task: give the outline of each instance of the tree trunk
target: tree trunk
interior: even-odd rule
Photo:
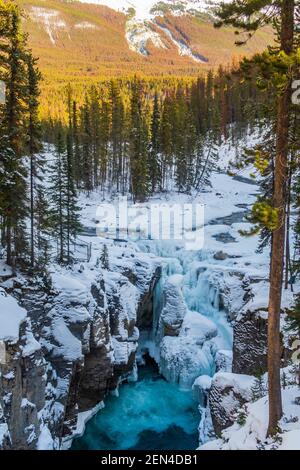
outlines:
[[[286,239],[285,266],[285,290],[287,290],[289,286],[291,272],[290,269],[291,264],[290,255],[290,231],[291,201],[291,183],[292,173],[291,168],[289,171],[287,189],[287,193],[286,216]]]
[[[285,222],[285,213],[287,198],[288,168],[288,150],[290,119],[291,101],[291,82],[282,93],[278,99],[277,120],[277,135],[275,165],[274,184],[274,196],[273,201],[274,207],[278,209],[279,213],[279,224],[277,229],[273,232],[272,241],[272,252],[270,272],[270,290],[268,316],[268,371],[269,393],[269,422],[268,435],[273,435],[277,433],[278,423],[282,416],[282,404],[280,374],[281,356],[280,325],[280,317],[284,268],[285,244],[286,225]],[[281,42],[281,48],[287,55],[293,51],[294,21],[295,0],[283,0],[282,7]]]
[[[11,223],[9,215],[7,218],[6,227],[6,261],[7,265],[11,266],[12,264],[12,242]]]
[[[30,159],[30,222],[31,226],[30,228],[31,250],[31,267],[33,268],[35,263],[34,234],[34,158],[33,154],[31,154]]]

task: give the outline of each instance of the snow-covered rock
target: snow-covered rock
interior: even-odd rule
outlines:
[[[209,394],[209,405],[213,424],[216,435],[220,435],[223,430],[233,424],[237,418],[236,413],[242,406],[242,405],[251,400],[252,395],[252,391],[255,381],[254,377],[245,375],[241,375],[223,372],[218,372],[213,378]]]
[[[300,407],[297,403],[297,398],[300,395],[298,386],[290,386],[282,391],[283,405],[284,415],[279,424],[279,432],[274,439],[267,437],[268,425],[268,398],[264,397],[253,403],[248,403],[245,407],[243,422],[236,422],[230,427],[223,431],[220,438],[207,443],[200,447],[200,450],[268,450],[272,449],[281,450],[300,450]]]
[[[5,277],[2,285],[15,296],[8,295],[5,289],[0,288],[0,339],[5,342],[6,362],[0,365],[0,448],[49,450],[60,448],[62,440],[68,438],[77,430],[78,412],[87,412],[102,402],[108,392],[116,389],[123,380],[136,373],[136,353],[139,336],[137,325],[148,328],[148,317],[152,307],[153,290],[160,276],[160,264],[157,258],[142,253],[132,248],[125,250],[112,245],[109,249],[110,270],[101,270],[95,258],[84,265],[75,265],[70,269],[54,265],[47,279],[38,278],[32,279],[20,276]]]
[[[7,294],[4,289],[0,288],[0,341],[12,341],[18,340],[20,332],[20,325],[25,321],[26,317],[26,310],[20,307],[17,302],[12,296]]]

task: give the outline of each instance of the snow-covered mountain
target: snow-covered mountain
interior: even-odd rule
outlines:
[[[178,51],[179,55],[188,57],[196,62],[203,63],[209,61],[202,55],[194,52],[188,43],[184,38],[179,38],[165,25],[157,25],[156,16],[164,16],[167,12],[175,16],[188,15],[194,15],[200,12],[206,12],[211,9],[212,4],[218,0],[201,0],[166,0],[162,1],[154,0],[79,0],[83,3],[92,3],[106,6],[117,11],[127,14],[129,18],[126,24],[126,37],[130,49],[145,56],[150,55],[146,44],[151,41],[155,48],[168,49],[162,36],[166,34]],[[153,26],[159,27],[159,33],[153,29]]]
[[[250,55],[264,49],[269,39],[269,34],[264,31],[257,34],[254,40],[250,42],[242,49],[236,49],[233,28],[214,29],[211,7],[217,0],[83,0],[76,1],[62,0],[52,0],[48,3],[44,0],[17,0],[25,12],[24,19],[26,31],[29,35],[30,45],[35,55],[40,58],[40,67],[47,81],[61,82],[74,77],[82,77],[84,81],[102,76],[126,75],[139,72],[154,76],[164,73],[168,75],[197,75],[206,69],[229,63],[239,55]]]

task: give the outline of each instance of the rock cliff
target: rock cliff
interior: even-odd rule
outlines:
[[[11,311],[11,303],[15,307],[13,324],[14,334],[3,334],[0,338],[3,351],[0,368],[0,449],[57,449],[76,430],[79,413],[91,409],[99,404],[109,392],[115,390],[123,380],[135,375],[139,329],[147,325],[152,305],[153,292],[160,275],[160,265],[157,259],[126,247],[126,255],[122,248],[114,251],[110,258],[110,267],[108,271],[96,265],[76,265],[69,270],[58,266],[45,278],[38,278],[33,282],[21,274],[0,279],[1,289],[0,304],[2,324],[7,324],[8,315]],[[6,302],[11,302],[9,311]]]

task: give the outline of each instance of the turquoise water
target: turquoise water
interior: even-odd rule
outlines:
[[[200,417],[197,405],[190,392],[181,391],[176,385],[168,383],[159,375],[156,368],[151,362],[139,369],[139,382],[121,385],[119,397],[107,397],[106,402],[106,407],[93,417],[87,424],[84,436],[73,441],[72,450],[193,450],[198,447],[198,428]]]

